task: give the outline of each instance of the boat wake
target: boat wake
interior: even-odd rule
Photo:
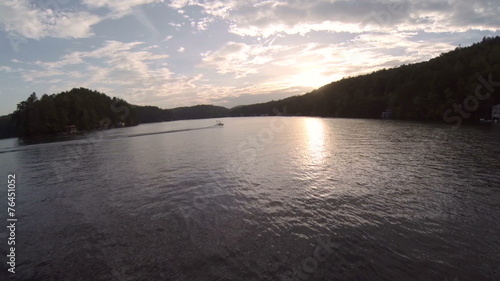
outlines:
[[[182,129],[172,130],[157,132],[145,133],[129,135],[126,137],[133,137],[146,136],[162,134],[174,133],[190,131],[201,130],[219,127],[219,125],[213,125],[211,126],[195,128]]]

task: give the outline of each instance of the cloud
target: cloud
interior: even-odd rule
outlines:
[[[307,0],[279,1],[255,1],[217,0],[213,1],[183,0],[177,0],[170,3],[171,8],[181,9],[190,5],[194,5],[202,7],[207,15],[225,20],[231,24],[230,32],[243,36],[262,36],[267,37],[278,33],[293,34],[303,34],[313,31],[348,32],[359,33],[370,31],[386,32],[424,30],[430,32],[460,32],[470,29],[486,30],[495,31],[500,30],[500,17],[498,17],[498,2],[491,0],[482,0],[462,1],[458,0],[442,1],[429,0],[415,1],[360,0],[356,1],[339,0],[335,1]]]
[[[61,83],[58,90],[63,90],[77,86],[100,87],[125,87],[126,92],[142,91],[151,87],[156,86],[171,78],[173,74],[166,66],[164,60],[169,56],[165,55],[152,53],[148,47],[137,41],[125,43],[117,41],[109,40],[104,43],[102,47],[89,51],[80,51],[72,52],[62,56],[56,61],[37,61],[32,64],[32,68],[22,72],[23,80],[44,83],[44,79],[70,78],[67,83]],[[78,67],[79,71],[70,70],[76,66]],[[116,93],[117,89],[112,92]]]
[[[159,2],[163,2],[163,0],[83,0],[84,4],[92,8],[103,8],[103,7],[107,8],[112,11],[111,16],[113,18],[119,18],[125,15],[132,13],[133,8],[141,5],[155,3]]]
[[[80,7],[78,11],[72,11],[73,7],[58,5],[59,1],[40,1],[32,4],[27,0],[7,0],[0,3],[0,25],[6,32],[19,35],[25,38],[36,39],[40,39],[48,37],[59,38],[86,38],[93,35],[92,26],[108,18],[116,19],[124,16],[133,13],[139,22],[152,30],[155,34],[159,33],[146,16],[139,10],[134,12],[133,8],[141,5],[159,2],[163,2],[163,0],[83,0],[83,4],[89,9],[104,8],[110,9],[110,13],[104,16],[99,16],[90,11],[86,11]]]
[[[215,20],[212,18],[206,17],[198,20],[194,20],[191,22],[191,26],[195,28],[198,31],[203,31],[208,29],[209,28],[209,24],[213,22]]]
[[[8,66],[0,66],[0,71],[3,72],[12,73],[10,72],[15,72],[15,70]]]
[[[9,33],[17,34],[26,38],[35,39],[40,39],[46,37],[71,38],[84,38],[92,35],[91,26],[97,23],[101,20],[98,16],[82,11],[78,12],[69,12],[61,10],[54,10],[49,7],[45,9],[38,9],[30,5],[27,0],[9,0],[0,2],[0,23],[4,30]]]
[[[271,53],[275,52],[279,50],[283,51],[283,48],[279,46],[272,46],[268,47],[256,44],[257,45],[250,45],[242,43],[229,42],[220,49],[215,51],[211,51],[201,54],[203,63],[199,66],[206,68],[212,68],[217,70],[217,73],[224,74],[228,73],[233,74],[235,78],[241,78],[251,73],[257,73],[259,68],[263,65],[272,61]]]

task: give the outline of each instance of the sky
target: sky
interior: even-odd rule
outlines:
[[[8,114],[16,109],[16,105],[35,91],[37,95],[58,93],[77,87],[84,87],[124,99],[131,103],[169,108],[202,104],[213,104],[229,107],[279,99],[304,93],[345,77],[368,73],[381,69],[427,60],[460,46],[464,47],[480,41],[483,37],[500,35],[500,6],[496,0],[425,0],[417,1],[395,0],[303,0],[281,1],[253,0],[176,0],[170,1],[144,0],[2,0],[0,4],[0,115]]]

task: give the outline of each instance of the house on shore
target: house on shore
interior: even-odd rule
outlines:
[[[498,104],[492,107],[492,117],[491,119],[493,123],[500,123],[500,104]]]
[[[388,108],[388,109],[385,110],[387,111],[382,112],[381,117],[383,119],[392,119],[393,117],[393,113],[392,109]]]
[[[69,125],[65,126],[64,134],[68,135],[72,135],[78,133],[77,127],[74,125]]]

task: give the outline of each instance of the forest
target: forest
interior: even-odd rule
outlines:
[[[73,130],[84,131],[91,131],[97,129],[111,128],[117,126],[131,126],[137,124],[135,111],[130,109],[130,104],[123,100],[116,98],[112,98],[102,93],[83,88],[74,88],[73,90],[50,95],[45,94],[40,98],[37,97],[36,93],[32,93],[26,100],[19,103],[16,110],[11,114],[2,118],[10,120],[6,129],[6,123],[0,122],[0,131],[2,136],[28,138],[37,136],[58,134],[67,131],[69,126],[75,126]]]
[[[428,121],[442,121],[446,118],[445,113],[451,109],[455,114],[455,106],[475,108],[474,104],[464,105],[464,102],[475,102],[469,96],[474,96],[476,89],[479,85],[483,86],[481,94],[486,96],[485,90],[491,91],[488,99],[480,100],[478,108],[469,113],[468,122],[476,122],[481,118],[491,118],[491,109],[493,105],[500,103],[500,89],[496,92],[491,86],[500,87],[500,43],[500,37],[485,38],[480,42],[465,48],[458,47],[453,51],[443,54],[429,61],[381,70],[369,74],[346,78],[329,84],[304,95],[295,96],[276,101],[233,108],[230,112],[232,116],[274,115],[273,109],[282,110],[285,106],[288,115],[354,118],[380,118],[382,113],[388,109],[392,111],[394,118]]]
[[[18,104],[16,110],[11,114],[0,117],[0,138],[13,137],[27,138],[38,136],[68,133],[68,129],[79,131],[88,131],[125,126],[132,126],[143,123],[170,121],[172,120],[271,115],[286,108],[286,115],[349,118],[380,118],[382,112],[390,110],[393,118],[426,121],[445,121],[454,114],[462,114],[464,109],[468,109],[466,122],[476,122],[481,118],[491,117],[491,106],[500,103],[500,89],[495,92],[495,87],[500,88],[500,37],[485,38],[481,41],[465,48],[459,47],[452,51],[441,55],[428,61],[380,70],[369,74],[346,78],[326,85],[309,93],[269,102],[235,107],[231,109],[210,105],[201,105],[168,109],[163,109],[153,106],[131,105],[122,99],[111,97],[99,92],[83,88],[75,88],[69,91],[50,95],[44,94],[39,99],[34,92],[24,101]],[[479,95],[482,99],[472,98]],[[482,87],[482,93],[476,90]]]
[[[173,120],[172,112],[170,110],[162,109],[158,107],[154,106],[143,106],[133,105],[131,109],[136,111],[136,120],[137,124],[148,123],[160,122],[171,121]]]
[[[170,110],[175,120],[198,119],[227,117],[230,116],[230,109],[224,107],[211,105],[195,105],[197,106],[175,108]]]

